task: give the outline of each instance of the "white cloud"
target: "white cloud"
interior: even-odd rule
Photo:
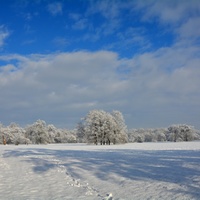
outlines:
[[[90,109],[104,109],[110,111],[117,109],[122,111],[125,116],[129,127],[148,126],[167,126],[171,123],[181,122],[186,123],[191,121],[193,125],[197,126],[197,120],[200,106],[199,101],[200,96],[199,89],[200,82],[199,78],[200,74],[199,66],[200,60],[198,56],[199,48],[190,48],[185,49],[178,46],[174,46],[171,48],[166,48],[160,49],[155,52],[141,54],[129,59],[119,59],[116,53],[107,51],[89,52],[58,53],[56,54],[23,56],[17,55],[0,56],[0,59],[7,63],[1,66],[0,77],[0,90],[1,94],[0,105],[1,114],[5,116],[9,122],[13,121],[19,123],[28,124],[40,118],[45,120],[50,123],[63,127],[74,127],[78,120],[86,114]],[[126,67],[130,72],[124,77],[123,71],[118,69]],[[193,113],[193,115],[187,115],[186,113]],[[185,111],[187,116],[183,115]]]
[[[175,24],[179,23],[183,21],[187,18],[189,17],[193,17],[199,13],[200,9],[200,4],[198,0],[189,0],[191,1],[185,0],[167,1],[163,1],[152,0],[148,1],[136,1],[134,6],[133,8],[135,9],[144,10],[143,15],[143,20],[150,20],[155,17],[158,17],[161,23],[168,23]]]
[[[177,31],[181,39],[185,39],[189,40],[187,39],[194,40],[200,38],[200,15],[199,17],[191,18],[190,18],[183,24],[182,25]]]
[[[37,115],[40,119],[39,115],[45,113],[45,117],[47,117],[50,108],[56,110],[54,114],[58,116],[60,112],[65,113],[70,115],[70,110],[75,109],[73,112],[77,112],[75,104],[80,106],[82,103],[84,109],[88,111],[90,105],[93,106],[92,102],[96,102],[96,99],[103,98],[104,94],[114,93],[111,88],[117,80],[114,70],[117,63],[117,55],[111,52],[103,52],[92,53],[87,52],[65,53],[46,55],[33,55],[28,57],[24,57],[13,55],[8,56],[0,57],[1,60],[6,60],[6,62],[11,63],[13,59],[18,59],[16,66],[11,66],[16,68],[15,72],[9,70],[11,65],[7,65],[1,66],[1,69],[5,69],[0,73],[0,81],[1,79],[0,90],[3,97],[0,101],[1,106],[3,106],[3,110],[10,112],[24,109],[18,105],[31,105],[28,109],[26,107],[26,112],[30,113],[31,112],[33,116]],[[23,104],[19,104],[22,100]],[[87,107],[84,108],[85,104]]]
[[[26,40],[22,42],[22,45],[30,45],[36,42],[36,39],[29,39],[31,40]]]
[[[4,25],[1,25],[0,28],[0,49],[3,45],[4,46],[6,38],[10,35],[9,31],[6,29]]]
[[[142,13],[141,17],[141,21],[149,22],[153,22],[157,21],[162,30],[167,32],[171,34],[175,37],[176,41],[183,45],[187,45],[199,38],[199,30],[200,6],[200,2],[197,0],[193,0],[189,1],[187,0],[165,1],[149,0],[151,1],[136,1],[132,2],[132,5],[129,5],[133,12],[138,12]]]
[[[190,36],[199,36],[199,31],[200,3],[196,0],[186,1],[188,0],[166,1],[158,1],[154,0],[146,1],[111,1],[103,1],[91,1],[91,4],[85,14],[82,20],[80,16],[74,15],[74,20],[76,17],[77,23],[74,27],[80,27],[80,29],[87,27],[91,28],[88,34],[83,37],[83,39],[96,41],[103,37],[114,35],[115,38],[117,32],[118,42],[123,44],[125,49],[130,48],[128,47],[136,48],[142,51],[149,49],[152,45],[151,36],[148,35],[148,30],[140,30],[143,28],[136,23],[132,23],[131,27],[127,29],[122,26],[128,22],[123,20],[132,20],[139,17],[141,21],[154,22],[158,22],[156,26],[161,26],[163,32],[157,34],[163,34],[167,33],[171,35],[171,37],[175,37],[176,42],[187,44],[191,40]],[[89,18],[97,13],[101,17],[103,22],[97,27],[94,25],[88,23],[92,21],[89,21],[86,23],[85,19]],[[106,48],[109,49],[119,48],[117,42],[107,44]],[[166,41],[166,44],[170,43],[172,41]],[[188,38],[184,37],[188,35]],[[124,14],[126,16],[123,18]]]
[[[81,17],[81,15],[77,13],[69,13],[68,16],[69,14],[69,18],[76,21],[80,19]]]
[[[123,4],[123,3],[115,1],[107,1],[104,0],[100,1],[92,1],[90,2],[91,4],[87,11],[87,15],[96,14],[94,13],[99,13],[103,15],[106,19],[113,19],[119,17],[120,12],[121,8],[121,7]]]
[[[124,7],[125,4],[123,2],[119,1],[108,1],[102,0],[104,1],[91,1],[89,6],[85,14],[86,17],[90,18],[92,15],[99,14],[102,18],[103,23],[102,23],[94,30],[96,34],[96,38],[101,38],[102,36],[106,36],[110,35],[115,34],[117,30],[121,27],[122,23],[121,12]],[[95,23],[92,27],[96,27]]]
[[[199,3],[193,0],[194,4],[187,1],[156,1],[152,0],[147,2],[139,1],[130,2],[126,5],[124,2],[108,1],[100,1],[92,5],[84,16],[77,14],[70,14],[71,19],[75,21],[74,28],[83,29],[93,24],[89,24],[89,17],[95,13],[99,13],[107,20],[95,29],[93,36],[90,31],[84,38],[96,40],[106,35],[112,34],[121,27],[120,10],[129,7],[135,10],[145,10],[143,19],[148,21],[155,17],[159,20],[160,24],[169,26],[177,36],[176,43],[170,47],[161,48],[153,52],[145,53],[139,53],[132,58],[119,58],[117,53],[111,51],[87,52],[82,51],[69,53],[62,53],[43,55],[34,55],[24,56],[16,55],[0,56],[0,60],[4,60],[7,63],[1,67],[0,76],[0,88],[1,96],[5,97],[0,99],[0,110],[9,122],[13,121],[24,124],[31,123],[39,118],[62,127],[74,127],[78,120],[86,114],[90,109],[104,109],[110,111],[114,109],[121,110],[125,117],[129,128],[136,127],[146,127],[167,126],[173,123],[189,123],[196,126],[199,124],[200,112],[200,94],[198,86],[200,85],[199,54],[200,50],[198,46],[190,44],[185,45],[191,38],[198,39],[200,34],[199,29],[199,16],[190,11],[195,9],[199,12]],[[139,27],[132,27],[118,34],[118,36],[123,43],[119,48],[124,48],[129,44],[133,45],[137,43],[142,46],[149,46],[150,42],[145,37],[145,31]],[[49,12],[53,15],[62,14],[62,5],[58,3],[48,5]],[[61,45],[66,45],[67,41],[63,38],[55,38],[54,43]],[[188,20],[184,19],[187,15]]]
[[[49,4],[47,8],[50,13],[54,16],[59,15],[57,14],[62,14],[63,5],[61,3],[57,2]]]
[[[88,20],[86,18],[82,18],[84,19],[77,20],[72,27],[74,29],[81,30],[85,29],[88,25]]]
[[[69,44],[69,42],[66,38],[60,37],[56,37],[53,41],[53,43],[57,46],[62,48],[63,47],[64,47]]]

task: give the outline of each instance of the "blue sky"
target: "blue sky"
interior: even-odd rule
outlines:
[[[21,1],[3,1],[2,5],[1,20],[1,24],[4,25],[4,31],[9,31],[10,36],[6,43],[13,44],[4,46],[4,50],[8,53],[19,53],[23,54],[38,53],[49,53],[57,51],[69,51],[88,50],[92,51],[107,50],[116,51],[121,56],[126,57],[130,57],[139,52],[143,52],[155,49],[161,46],[168,46],[172,44],[174,33],[167,30],[168,26],[160,24],[156,18],[150,21],[141,19],[141,17],[147,8],[143,8],[139,9],[135,8],[138,4],[134,1],[87,1],[80,0],[72,1],[68,0],[55,2],[53,1]]]
[[[1,122],[6,125],[12,122],[16,122],[22,126],[32,123],[38,119],[42,119],[59,127],[68,128],[74,128],[80,119],[93,109],[102,109],[107,111],[118,110],[122,112],[129,128],[166,127],[172,124],[186,123],[200,129],[200,92],[199,88],[200,82],[200,1],[196,0],[150,0],[146,1],[132,0],[61,0],[55,1],[37,0],[33,1],[23,0],[1,0],[0,5],[0,88],[1,96],[0,100]]]

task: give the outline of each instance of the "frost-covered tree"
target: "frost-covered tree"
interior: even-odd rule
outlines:
[[[74,130],[66,130],[66,137],[67,135],[66,139],[67,137],[67,143],[77,143],[76,130],[77,129],[72,129]]]
[[[25,131],[24,129],[19,126],[19,125],[15,123],[11,123],[10,125],[6,127],[2,126],[1,127],[0,131],[1,137],[4,141],[5,139],[6,144],[17,144],[15,145],[22,144],[26,144],[30,143],[30,141],[27,137],[26,139]]]
[[[9,130],[12,137],[11,136],[10,140],[13,140],[9,142],[17,145],[20,144],[28,144],[32,142],[26,137],[26,136],[24,128],[20,127],[19,125],[15,123],[11,123],[8,127]]]
[[[0,144],[6,143],[5,142],[4,129],[5,129],[3,124],[1,122],[0,124]]]
[[[129,130],[128,134],[129,142],[136,142],[141,143],[145,141],[145,129],[139,128],[141,129],[133,129]]]
[[[128,132],[128,136],[129,142],[154,142],[172,141],[176,142],[185,141],[199,140],[200,138],[200,131],[194,129],[194,127],[188,125],[182,124],[178,125],[171,125],[170,127],[166,128],[145,129],[142,128],[138,129],[130,129]]]
[[[155,129],[154,132],[156,139],[156,141],[161,142],[167,141],[166,135],[167,131],[167,129],[165,128],[158,128],[160,129]]]
[[[77,142],[76,138],[76,134],[74,130],[68,131],[70,130],[62,129],[57,129],[57,132],[54,139],[56,143],[75,143]]]
[[[119,119],[111,114],[102,110],[91,110],[84,119],[83,125],[84,127],[84,134],[85,138],[88,143],[103,144],[108,144],[112,143],[114,144],[119,143],[123,143],[127,142],[127,137],[126,133],[120,124],[120,123],[123,118],[124,117],[119,116]]]
[[[4,140],[6,144],[17,144],[15,145],[22,144],[28,144],[32,143],[35,144],[46,143],[44,144],[51,143],[75,143],[77,142],[76,135],[76,131],[74,130],[60,129],[51,124],[47,125],[45,121],[41,120],[37,120],[36,122],[31,125],[29,125],[25,128],[20,127],[17,123],[12,123],[8,126],[4,126],[3,124],[0,124],[0,144],[4,144]]]
[[[146,142],[153,142],[162,141],[166,141],[166,135],[167,129],[163,128],[149,129],[145,129],[142,128],[138,129],[132,129],[128,131],[128,134],[129,142],[139,142],[137,143]]]
[[[47,125],[45,121],[41,120],[37,120],[36,122],[31,125],[27,126],[25,130],[26,130],[26,137],[30,139],[31,140],[33,144],[37,144],[44,143],[44,144],[51,143],[73,143],[77,142],[76,139],[76,132],[73,130],[62,129],[56,128],[53,124]]]
[[[50,143],[54,143],[55,142],[55,138],[58,131],[58,130],[53,124],[49,124],[48,126],[47,124],[47,130],[49,137]]]
[[[26,136],[33,142],[31,143],[38,144],[42,144],[40,143],[45,144],[50,143],[50,138],[48,133],[48,129],[45,121],[41,120],[37,120],[35,123],[26,127]]]
[[[76,131],[77,142],[81,143],[85,143],[86,141],[84,136],[85,136],[84,121],[82,120],[77,124]]]
[[[116,110],[111,113],[114,118],[120,133],[119,138],[120,136],[119,140],[124,143],[126,143],[128,141],[128,137],[127,135],[128,133],[127,126],[126,126],[124,118],[121,112],[120,111],[116,111]]]
[[[89,143],[93,143],[98,144],[102,139],[102,132],[104,124],[104,120],[103,117],[105,114],[105,112],[104,111],[92,110],[94,111],[90,111],[85,118],[84,129],[85,137],[87,142]]]
[[[173,142],[180,141],[192,141],[194,137],[194,128],[191,126],[184,124],[180,124],[178,125],[173,125],[168,128],[168,140],[171,141],[175,141]]]
[[[200,140],[200,130],[195,129],[193,134],[194,140]]]

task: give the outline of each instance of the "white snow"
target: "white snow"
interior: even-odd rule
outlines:
[[[0,145],[0,199],[3,200],[25,200],[29,199],[33,200],[60,199],[101,200],[106,199],[123,200],[158,200],[156,199],[168,200],[176,199],[185,200],[200,199],[200,142],[162,143],[136,143],[121,145],[100,146],[81,144],[61,144],[39,145]]]

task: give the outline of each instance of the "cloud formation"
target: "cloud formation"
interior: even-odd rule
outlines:
[[[54,16],[59,15],[57,14],[62,14],[62,4],[59,2],[55,2],[50,4],[47,6],[47,8],[51,15],[52,14]]]
[[[2,98],[0,98],[0,109],[4,117],[2,122],[7,124],[13,121],[23,125],[29,124],[38,119],[42,119],[57,126],[69,128],[75,127],[76,123],[92,109],[103,109],[109,112],[113,110],[119,110],[123,113],[129,128],[168,126],[175,123],[185,123],[193,125],[199,128],[200,108],[200,94],[199,90],[200,80],[200,52],[199,40],[200,34],[200,4],[194,0],[190,2],[185,0],[169,1],[103,1],[89,1],[88,5],[81,10],[77,9],[68,11],[64,5],[58,2],[50,4],[46,7],[55,21],[54,33],[50,25],[47,30],[42,28],[40,33],[35,24],[36,18],[28,21],[36,30],[33,34],[38,33],[37,37],[28,37],[23,44],[29,44],[32,53],[5,53],[0,56],[0,90]],[[10,35],[5,26],[0,26],[0,47],[4,47],[5,39]],[[62,23],[59,17],[63,17],[67,20]],[[50,45],[57,46],[52,50]],[[48,17],[44,15],[44,19],[49,19],[49,13]],[[45,21],[40,20],[43,27]],[[39,10],[38,15],[42,16]]]
[[[199,77],[200,75],[199,65],[200,59],[197,55],[200,49],[194,48],[186,49],[174,46],[173,48],[167,48],[161,49],[155,52],[138,55],[130,59],[120,59],[116,52],[106,51],[91,52],[81,51],[70,53],[62,53],[43,55],[31,55],[27,57],[18,55],[9,55],[5,57],[0,57],[0,60],[4,60],[8,64],[1,66],[0,81],[0,90],[3,97],[0,103],[1,107],[15,122],[17,119],[26,123],[31,120],[43,117],[47,121],[53,122],[62,126],[74,124],[91,109],[103,109],[111,111],[116,108],[122,111],[125,115],[130,127],[134,122],[138,124],[138,119],[143,118],[150,118],[148,113],[145,117],[145,112],[152,112],[155,116],[155,120],[153,124],[155,127],[160,115],[169,119],[171,115],[177,114],[176,107],[180,105],[183,109],[192,105],[199,106],[199,101],[200,95],[198,86],[200,85]],[[133,112],[137,113],[141,112],[141,116],[136,119]],[[173,120],[176,121],[173,116],[165,123],[169,123]],[[32,117],[27,121],[27,115]],[[193,117],[189,115],[186,121]],[[68,118],[76,116],[73,120]],[[128,69],[128,74],[124,69]],[[179,116],[180,121],[183,116]],[[24,115],[20,113],[26,112]],[[198,114],[198,109],[195,114]]]
[[[6,38],[10,35],[9,31],[6,29],[4,25],[0,25],[0,48],[2,48],[4,46]]]

